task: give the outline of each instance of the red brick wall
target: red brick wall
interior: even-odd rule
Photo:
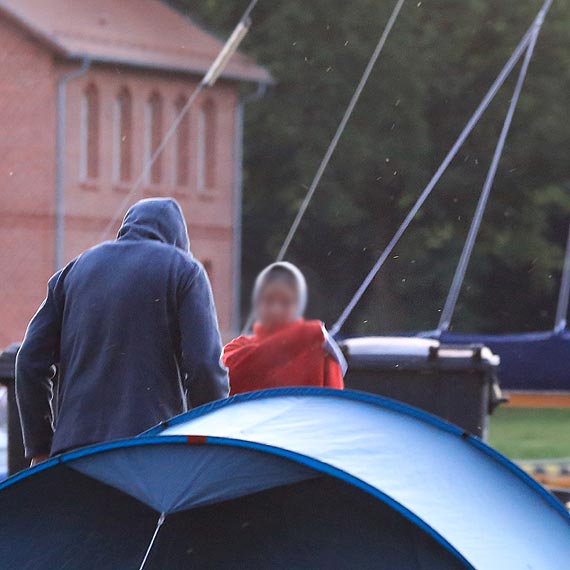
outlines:
[[[0,347],[21,338],[27,322],[43,298],[45,283],[53,268],[56,82],[58,76],[72,68],[67,64],[54,64],[48,53],[11,25],[0,21],[0,52],[7,53],[0,82],[0,121],[9,127],[8,136],[0,137],[0,171],[3,183],[0,205],[0,264],[2,275],[0,290]],[[163,101],[163,130],[167,129],[174,117],[177,100],[181,94],[188,95],[195,86],[194,82],[179,76],[107,67],[94,67],[86,76],[72,82],[68,87],[65,261],[101,240],[101,233],[125,197],[132,184],[116,184],[113,175],[113,154],[118,151],[115,144],[115,101],[122,89],[128,88],[132,96],[132,176],[136,179],[142,170],[145,154],[145,106],[152,92],[159,92]],[[222,331],[229,334],[233,301],[233,239],[234,125],[237,96],[234,85],[221,83],[198,102],[190,115],[189,184],[185,187],[176,187],[176,159],[174,143],[169,145],[162,158],[163,182],[158,185],[146,184],[129,202],[152,196],[173,196],[180,201],[188,221],[192,250],[197,258],[210,264]],[[96,85],[99,96],[99,178],[86,184],[80,177],[81,107],[82,94],[89,85]],[[216,111],[215,132],[216,166],[215,187],[198,191],[197,152],[198,109],[207,99],[214,102]]]
[[[2,73],[0,77],[0,174],[0,348],[21,338],[29,319],[44,296],[46,282],[53,270],[53,191],[55,171],[54,137],[55,129],[55,76],[51,58],[42,47],[25,35],[11,23],[0,20],[0,48]]]

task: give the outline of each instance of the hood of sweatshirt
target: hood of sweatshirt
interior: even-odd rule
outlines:
[[[176,247],[187,252],[190,246],[186,223],[182,210],[177,201],[171,198],[152,198],[139,201],[130,208],[124,218],[117,239],[134,240],[156,240]]]

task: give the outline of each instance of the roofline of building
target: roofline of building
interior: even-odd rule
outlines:
[[[20,27],[26,32],[30,34],[33,38],[45,44],[60,55],[65,56],[67,52],[54,36],[48,34],[22,15],[16,12],[4,4],[0,3],[0,14],[6,17]]]
[[[89,60],[93,63],[106,64],[114,64],[134,68],[158,71],[173,72],[202,77],[208,72],[208,67],[200,66],[181,66],[162,64],[159,63],[151,65],[146,64],[140,61],[121,57],[114,57],[96,56],[80,52],[72,52],[66,51],[62,55],[67,59],[73,61],[78,61]],[[268,71],[266,77],[261,76],[257,77],[253,74],[245,74],[232,72],[225,70],[220,77],[221,79],[259,84],[270,86],[277,83]]]
[[[190,14],[189,11],[181,10],[179,6],[174,5],[167,1],[166,0],[166,5],[171,9],[178,13],[183,19],[187,20],[189,24],[201,30],[202,32],[211,36],[218,40],[221,44],[225,44],[228,38],[210,29],[203,20],[194,14]],[[252,60],[252,64],[266,73],[267,77],[264,81],[254,81],[256,83],[267,86],[275,85],[277,82],[270,72],[263,66],[256,63],[254,59],[249,56],[242,53],[238,50],[239,53]]]
[[[200,76],[205,75],[209,68],[201,66],[181,66],[161,64],[148,65],[140,61],[120,57],[116,58],[70,51],[59,41],[57,37],[42,30],[28,19],[0,2],[0,16],[3,15],[20,27],[34,38],[48,47],[55,52],[57,56],[71,60],[89,60],[94,63],[118,64],[141,69],[167,71]],[[228,71],[222,73],[221,78],[229,80],[270,85],[274,85],[275,81],[269,72],[257,65],[259,69],[266,71],[266,77],[260,76],[256,77],[255,73],[239,73]]]

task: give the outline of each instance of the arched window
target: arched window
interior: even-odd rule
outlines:
[[[187,186],[189,182],[190,152],[190,129],[188,116],[187,112],[183,117],[176,131],[175,152],[175,159],[174,163],[175,171],[175,181],[178,186]],[[175,101],[175,112],[177,117],[183,110],[187,101],[187,97],[181,96]]]
[[[95,85],[90,84],[83,93],[81,102],[80,153],[80,177],[84,180],[90,180],[97,179],[99,175],[99,155],[100,109],[99,94]]]
[[[198,114],[198,146],[197,167],[198,189],[203,190],[213,188],[216,183],[216,164],[217,160],[216,151],[216,142],[217,120],[215,104],[210,98],[201,107]]]
[[[114,152],[114,178],[115,182],[122,183],[129,182],[132,177],[132,115],[132,98],[128,88],[123,88],[119,93],[116,99],[115,106],[115,118],[114,127],[115,131]]]
[[[163,101],[161,96],[156,92],[152,94],[147,103],[146,114],[146,121],[145,162],[148,163],[154,155],[162,142],[163,124]],[[156,159],[152,166],[148,175],[148,181],[152,184],[160,184],[162,180],[162,152]]]

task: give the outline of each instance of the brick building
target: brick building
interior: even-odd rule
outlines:
[[[221,42],[158,0],[0,0],[0,132],[0,347],[21,339],[27,322],[45,294],[45,283],[56,267],[102,239],[102,231],[109,224],[168,127],[220,49]],[[180,202],[187,217],[193,251],[211,273],[222,330],[228,333],[235,324],[236,284],[239,279],[239,260],[240,108],[238,89],[240,82],[264,84],[271,80],[267,72],[240,53],[233,57],[219,83],[200,97],[149,174],[142,190],[131,198],[133,202],[145,196],[175,196]],[[63,209],[57,210],[58,187],[63,197]],[[64,227],[58,246],[56,227]]]

